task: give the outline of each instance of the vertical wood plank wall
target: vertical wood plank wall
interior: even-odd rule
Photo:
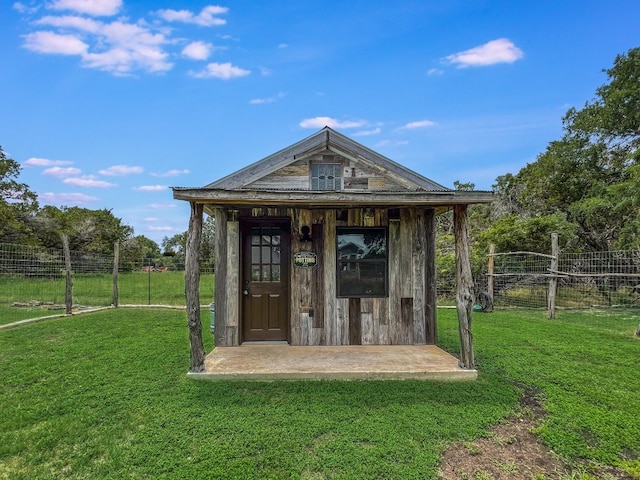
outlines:
[[[226,261],[227,265],[226,304],[227,323],[226,328],[228,342],[233,345],[238,345],[240,334],[239,330],[240,322],[240,271],[238,259],[240,258],[239,222],[235,219],[227,221],[227,250]]]
[[[255,208],[240,212],[240,217],[247,215],[289,217],[291,221],[291,243],[292,253],[304,250],[314,251],[318,259],[318,266],[310,269],[291,266],[290,272],[290,344],[295,345],[400,344],[436,344],[435,235],[435,217],[433,209],[415,208],[400,208],[399,218],[389,218],[387,209],[353,208],[340,216],[335,209],[313,210],[286,208]],[[362,227],[379,226],[388,228],[388,298],[337,298],[336,274],[337,270],[336,226]],[[231,219],[226,209],[216,208],[215,213],[217,238],[215,255],[217,259],[215,280],[216,320],[216,346],[236,346],[241,342],[240,284],[241,280],[239,224],[236,218]],[[301,227],[311,226],[312,242],[302,242],[300,238]]]
[[[216,311],[215,326],[215,344],[219,346],[232,346],[227,336],[227,261],[216,262],[214,279],[215,289],[215,307]],[[227,217],[226,210],[221,208],[216,208],[214,214],[216,226],[216,240],[214,248],[214,254],[216,259],[227,259]]]

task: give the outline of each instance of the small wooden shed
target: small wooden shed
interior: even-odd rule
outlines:
[[[311,136],[202,188],[173,187],[173,198],[190,202],[191,210],[187,242],[186,277],[187,312],[191,344],[191,372],[203,371],[205,355],[201,335],[198,257],[203,211],[216,219],[215,346],[236,346],[252,342],[280,342],[292,345],[406,345],[435,344],[437,340],[435,244],[435,216],[453,208],[456,245],[457,306],[461,343],[460,361],[464,368],[475,368],[470,324],[473,299],[468,239],[467,205],[491,202],[492,192],[451,190],[408,169],[326,126]]]

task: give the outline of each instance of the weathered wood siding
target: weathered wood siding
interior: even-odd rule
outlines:
[[[382,171],[376,171],[373,167],[337,154],[328,149],[305,158],[267,175],[244,187],[250,189],[297,190],[310,190],[310,169],[312,163],[333,163],[342,165],[343,191],[365,190],[376,191],[404,191],[408,189],[389,178],[388,172]]]
[[[354,208],[343,210],[328,209],[258,208],[241,210],[234,216],[219,207],[215,215],[217,232],[216,258],[221,260],[216,264],[216,345],[239,345],[239,328],[241,320],[240,301],[241,266],[238,217],[287,217],[291,219],[291,253],[306,250],[313,251],[318,257],[318,266],[314,268],[301,268],[290,265],[290,343],[296,345],[434,344],[436,339],[435,240],[435,217],[433,209],[407,208],[395,210],[391,216],[385,208]],[[388,227],[388,296],[381,298],[337,298],[337,263],[336,226],[357,227]],[[311,227],[312,241],[301,242],[300,233],[303,226]]]

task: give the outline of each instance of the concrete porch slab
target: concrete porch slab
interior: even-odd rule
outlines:
[[[477,379],[477,371],[464,369],[459,367],[457,358],[433,345],[420,345],[402,346],[398,345],[352,346],[298,346],[263,344],[244,345],[237,347],[216,347],[205,359],[205,371],[200,373],[187,373],[190,378],[201,380],[258,380],[262,381],[283,380],[414,380],[459,381],[472,381]]]

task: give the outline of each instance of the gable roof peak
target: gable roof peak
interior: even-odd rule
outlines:
[[[377,167],[413,185],[418,189],[429,191],[448,191],[451,190],[399,164],[340,133],[326,125],[320,130],[301,140],[238,171],[205,186],[204,188],[232,190],[241,189],[260,179],[295,162],[304,154],[321,149],[330,149],[356,161]]]

